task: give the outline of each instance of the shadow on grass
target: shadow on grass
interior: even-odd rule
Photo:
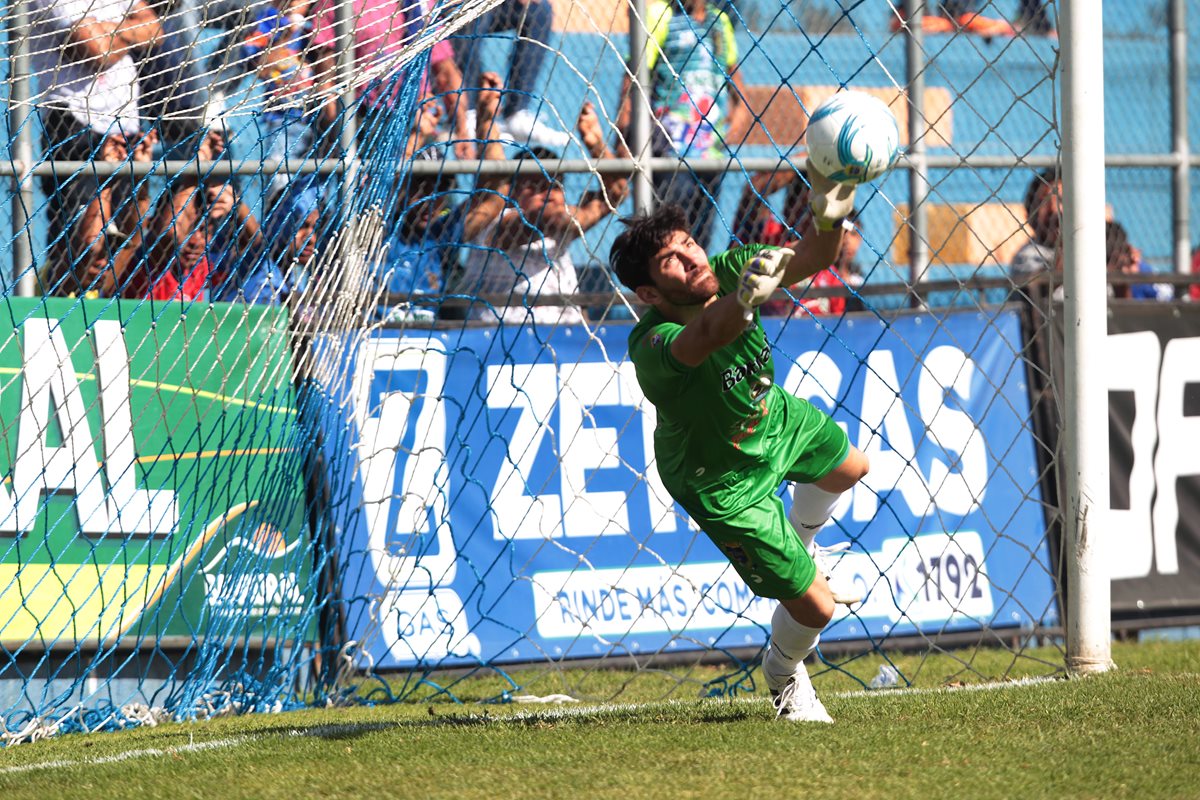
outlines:
[[[732,723],[765,718],[766,702],[761,706],[747,703],[731,704],[696,703],[692,708],[679,704],[633,708],[588,708],[563,707],[511,713],[495,714],[486,710],[478,713],[442,713],[430,706],[426,718],[406,720],[340,723],[308,726],[273,726],[257,730],[255,736],[310,737],[331,740],[350,740],[377,732],[440,728],[478,728],[489,727],[534,728],[564,724],[587,726],[606,723],[633,724],[654,724],[668,721],[673,724],[686,723],[701,725]]]

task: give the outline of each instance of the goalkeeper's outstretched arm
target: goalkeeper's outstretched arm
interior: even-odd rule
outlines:
[[[806,279],[827,268],[835,263],[840,249],[842,230],[841,225],[830,231],[814,230],[802,239],[795,240],[785,245],[796,252],[784,274],[782,285],[791,286]]]
[[[807,174],[810,185],[810,206],[814,223],[814,231],[803,238],[790,242],[787,246],[796,252],[788,264],[783,277],[783,284],[789,286],[806,279],[835,263],[840,249],[844,218],[854,210],[855,185],[850,183],[838,183],[820,173],[810,161],[807,166]]]
[[[690,367],[699,366],[710,355],[739,337],[746,329],[743,306],[734,293],[719,298],[686,324],[683,330],[671,344],[671,354],[680,362]]]
[[[671,353],[680,362],[690,367],[698,366],[714,352],[724,347],[739,337],[754,321],[754,310],[772,296],[777,287],[793,254],[791,250],[784,248],[769,248],[758,253],[747,261],[743,268],[735,292],[710,300],[702,306],[694,305],[686,306],[681,313],[664,314],[685,326],[671,343]],[[653,301],[664,299],[658,289],[643,286],[638,289],[639,297],[657,306],[662,312],[665,304]]]

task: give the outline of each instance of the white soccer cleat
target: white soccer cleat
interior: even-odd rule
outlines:
[[[800,663],[785,685],[780,690],[771,689],[773,704],[776,710],[776,719],[791,722],[815,722],[832,724],[833,720],[817,696],[807,674],[804,664]]]
[[[851,580],[842,578],[833,574],[837,566],[837,561],[852,545],[848,542],[841,542],[827,547],[818,544],[814,541],[810,547],[810,554],[818,571],[825,577],[829,585],[835,603],[848,606],[860,603],[863,599],[862,590]]]

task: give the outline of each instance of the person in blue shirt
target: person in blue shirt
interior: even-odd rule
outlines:
[[[263,247],[253,254],[245,254],[234,263],[219,292],[219,300],[258,303],[281,303],[304,290],[309,280],[317,251],[319,227],[323,205],[323,187],[317,175],[307,175],[295,179],[272,195],[267,204],[267,211],[261,226]]]
[[[462,243],[471,240],[500,215],[506,204],[506,197],[500,190],[506,176],[481,175],[469,199],[451,208],[449,200],[455,189],[453,176],[444,172],[410,171],[397,203],[399,213],[380,274],[390,310],[388,317],[391,321],[410,320],[432,320],[432,303],[444,293],[448,271],[453,268],[454,257]],[[484,145],[482,159],[501,160],[505,157],[499,138],[491,138],[502,86],[499,74],[483,73],[477,102],[476,136]],[[423,143],[422,122],[419,115],[410,147],[415,164],[439,163],[443,157],[435,146]],[[421,305],[421,297],[428,298],[429,305]]]
[[[1108,263],[1110,296],[1125,299],[1171,301],[1174,295],[1173,287],[1169,284],[1129,283],[1120,281],[1116,276],[1121,275],[1134,275],[1153,274],[1154,269],[1142,259],[1140,250],[1132,245],[1125,228],[1119,222],[1109,221],[1106,226],[1106,254]]]

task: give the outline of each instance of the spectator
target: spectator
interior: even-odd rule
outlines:
[[[1145,299],[1169,302],[1175,298],[1175,290],[1172,284],[1163,282],[1151,284],[1136,284],[1131,287],[1131,295],[1136,299]],[[1141,249],[1136,247],[1131,247],[1132,255],[1137,265],[1139,274],[1154,274],[1155,270],[1145,261]]]
[[[1170,284],[1128,283],[1121,281],[1114,276],[1153,274],[1153,269],[1141,259],[1141,251],[1130,243],[1126,229],[1119,222],[1109,221],[1106,225],[1106,247],[1107,267],[1109,274],[1109,294],[1113,297],[1126,299],[1170,301],[1173,297],[1173,289]]]
[[[758,243],[781,246],[810,234],[813,228],[809,199],[810,191],[806,170],[801,167],[762,173],[753,176],[744,189],[735,218],[734,238],[729,247],[752,243]],[[763,315],[783,316],[796,314],[801,307],[811,314],[840,314],[848,310],[863,310],[863,304],[857,296],[802,297],[807,288],[858,287],[862,282],[862,274],[855,261],[862,242],[861,234],[856,226],[859,218],[857,211],[853,211],[846,219],[837,261],[827,269],[814,274],[810,280],[789,288],[796,301],[786,298],[766,301],[761,307]],[[764,200],[781,190],[786,191],[781,212],[777,215]]]
[[[802,236],[811,229],[811,216],[809,212],[809,187],[805,168],[791,168],[755,174],[745,186],[733,222],[734,228],[730,248],[753,242],[777,244],[781,246],[786,242]],[[776,214],[765,200],[781,190],[786,190],[781,213]]]
[[[731,20],[719,7],[704,0],[654,0],[647,8],[649,46],[645,57],[651,72],[651,110],[656,122],[652,133],[652,155],[683,158],[723,159],[731,144],[740,142],[749,129],[750,115],[744,101],[745,89],[738,71],[737,49]],[[655,191],[661,203],[680,205],[693,221],[693,238],[704,247],[708,247],[723,172],[695,173],[687,170],[654,174]],[[618,119],[618,126],[626,132],[631,118],[630,81],[626,75]]]
[[[1017,30],[1021,33],[1030,33],[1048,36],[1057,36],[1049,15],[1048,9],[1050,0],[1020,0],[1020,4],[1016,26]]]
[[[1192,252],[1191,267],[1191,274],[1196,277],[1197,281],[1200,281],[1200,247],[1196,247]],[[1196,282],[1191,284],[1188,289],[1187,297],[1194,302],[1200,302],[1200,282]]]
[[[30,5],[34,70],[41,77],[40,96],[35,108],[42,131],[47,162],[98,160],[121,163],[140,139],[137,77],[133,54],[146,47],[160,32],[158,18],[143,0],[32,0]],[[83,294],[92,289],[99,277],[92,256],[106,230],[115,233],[114,214],[133,200],[129,181],[116,175],[103,178],[88,170],[62,170],[41,180],[49,205],[50,262],[44,272],[50,291],[61,294]]]
[[[850,297],[845,298],[843,310],[849,312],[865,310],[865,303],[857,293],[858,288],[863,285],[865,280],[862,268],[857,259],[863,240],[859,225],[860,219],[858,210],[854,210],[845,220],[851,224],[842,226],[844,231],[838,257],[832,269],[837,273],[837,277],[844,286],[851,291]]]
[[[219,299],[255,303],[283,303],[303,292],[308,285],[317,250],[320,216],[322,208],[322,188],[317,176],[309,174],[296,179],[274,192],[268,201],[263,226],[264,249],[253,259],[239,259],[237,270],[225,278]]]
[[[89,289],[84,296],[113,296],[121,285],[128,266],[137,253],[141,243],[140,231],[150,211],[149,186],[149,177],[142,177],[138,182],[133,202],[129,203],[117,217],[117,229],[108,231],[93,243],[78,271],[87,276],[99,276],[98,281],[93,277],[89,278]],[[137,140],[128,151],[129,160],[136,163],[150,163],[153,159],[153,152],[159,140],[156,129],[151,129]]]
[[[839,295],[815,297],[805,296],[810,288],[838,289],[843,288],[855,289],[863,283],[862,274],[855,260],[862,243],[861,233],[857,227],[859,216],[857,209],[846,216],[842,224],[843,232],[837,258],[831,266],[816,273],[807,281],[787,287],[794,299],[771,300],[761,306],[765,315],[839,315],[849,310],[863,310],[862,300],[855,295],[849,298]],[[797,231],[807,227],[803,233],[792,233],[784,229],[779,237],[761,241],[766,244],[783,245],[811,232],[811,222],[804,220],[792,228]]]
[[[503,295],[507,307],[493,308],[489,302],[475,303],[468,313],[473,319],[496,319],[515,324],[531,319],[538,323],[580,323],[585,317],[578,305],[534,305],[541,296],[574,294],[577,290],[577,273],[568,248],[573,241],[612,212],[626,196],[628,177],[609,174],[602,177],[602,189],[585,193],[575,207],[566,204],[562,183],[544,173],[518,173],[512,180],[511,196],[515,208],[507,209],[472,240],[456,290],[467,295]],[[590,101],[584,103],[577,121],[577,131],[592,158],[614,157],[604,143],[600,121]],[[558,158],[554,152],[536,149],[528,151],[535,159]],[[623,143],[617,153],[629,157]]]
[[[445,173],[420,175],[410,172],[400,204],[400,219],[389,242],[383,276],[385,289],[394,294],[435,296],[442,294],[460,244],[475,239],[504,209],[505,199],[500,190],[505,179],[502,175],[481,175],[469,200],[451,209],[447,200],[455,185],[453,177]],[[482,158],[493,160],[504,159],[503,147],[492,131],[501,95],[500,77],[493,72],[481,75],[476,118],[476,138],[484,143]],[[416,162],[427,163],[439,161],[426,121],[430,115],[419,113],[410,147]],[[410,298],[389,312],[388,321],[433,319],[432,311],[415,307]]]
[[[199,184],[195,174],[177,176],[174,188],[162,195],[157,208],[145,224],[139,224],[113,264],[114,289],[123,297],[189,301],[211,299],[216,294],[224,275],[210,248],[213,229],[224,214],[219,211],[214,215],[211,210],[212,200],[223,195],[224,185],[206,186]],[[222,141],[219,134],[210,132],[200,146],[196,157],[202,161],[219,158]],[[137,160],[148,158],[148,154],[138,153]],[[148,205],[141,194],[138,202]]]
[[[1029,183],[1024,200],[1024,205],[1032,239],[1017,251],[1010,266],[1010,277],[1016,286],[1022,287],[1038,276],[1053,273],[1061,273],[1061,248],[1059,243],[1061,216],[1062,189],[1061,176],[1057,167],[1050,167],[1035,176]]]
[[[1106,223],[1106,254],[1108,277],[1108,291],[1110,297],[1131,298],[1129,284],[1115,280],[1115,276],[1126,274],[1137,274],[1138,268],[1125,228],[1119,223],[1111,220]]]
[[[138,61],[139,82],[142,93],[143,117],[155,121],[170,148],[195,139],[205,125],[224,111],[224,98],[247,72],[248,59],[230,40],[238,38],[233,32],[256,23],[258,14],[271,7],[267,0],[159,0],[154,4],[160,15],[162,34]],[[214,29],[223,29],[222,41],[213,49],[210,40]],[[211,47],[212,55],[204,55]]]
[[[258,144],[265,145],[255,156],[262,159],[307,156],[313,137],[299,121],[294,93],[311,88],[311,71],[299,70],[299,64],[285,64],[285,55],[294,56],[306,21],[301,12],[309,0],[159,0],[163,32],[138,64],[144,116],[153,119],[164,137],[162,159],[190,159],[213,141],[206,133],[214,123],[220,139],[210,152],[228,156],[227,130],[219,123],[225,109],[225,98],[253,68],[266,80],[267,111],[261,116],[267,131],[259,131]],[[257,224],[246,205],[237,200],[240,185],[234,176],[221,185],[211,182],[200,189],[207,233],[211,233],[206,256],[214,273],[225,274],[232,267],[224,262],[247,249],[258,235]],[[224,30],[216,47],[212,48],[213,28]]]
[[[150,226],[149,244],[135,253],[135,258],[121,291],[122,297],[190,301],[207,299],[212,288],[213,269],[208,257],[208,228],[200,193],[195,190],[180,194],[164,194]],[[184,199],[182,204],[175,204],[175,199]]]
[[[267,129],[261,134],[265,159],[277,160],[314,158],[317,154],[319,130],[322,119],[331,120],[337,113],[330,80],[333,73],[327,70],[317,74],[307,46],[307,28],[304,17],[296,14],[289,17],[273,6],[266,6],[258,10],[256,25],[241,46],[244,59],[258,65],[257,74],[263,83],[265,106],[261,118]],[[279,192],[288,181],[287,169],[282,169],[273,178],[272,189]],[[325,96],[324,114],[310,102],[311,92],[320,87],[319,96]]]
[[[396,56],[413,37],[419,34],[427,8],[421,3],[396,0],[353,0],[352,9],[355,43],[355,60],[362,70]],[[428,87],[442,99],[448,118],[452,121],[455,153],[460,159],[474,158],[475,149],[468,120],[466,103],[460,102],[463,83],[462,74],[455,60],[452,45],[443,40],[431,46],[428,73],[421,76],[422,96]],[[335,74],[338,53],[336,46],[336,2],[332,0],[317,0],[312,6],[314,21],[312,43],[321,48],[321,62],[317,72],[323,75]],[[375,111],[385,111],[393,106],[404,83],[404,73],[393,72],[371,82],[360,91],[360,114],[369,118]],[[333,123],[334,106],[326,105],[326,122]],[[369,127],[363,135],[369,135]]]
[[[561,151],[570,144],[570,135],[566,132],[552,128],[537,119],[540,104],[545,93],[545,87],[539,80],[553,24],[553,10],[550,0],[506,0],[471,22],[452,39],[458,62],[463,65],[469,86],[479,86],[481,37],[511,30],[515,36],[510,62],[511,66],[505,82],[510,91],[501,107],[503,128],[519,143]]]
[[[103,234],[93,241],[76,263],[76,274],[89,282],[82,290],[85,297],[111,297],[140,240],[136,234],[150,210],[149,178],[141,178],[138,183],[132,203],[126,203]],[[152,161],[155,147],[158,143],[158,132],[153,128],[138,139],[129,139],[115,151],[110,150],[108,155],[121,154],[116,160],[146,163]],[[110,204],[110,188],[100,188],[104,204]]]
[[[942,0],[937,4],[932,4],[922,18],[922,29],[924,33],[936,34],[964,32],[988,38],[999,36],[1015,36],[1019,31],[1051,35],[1053,31],[1045,6],[1045,0],[1021,0],[1018,15],[1018,27],[1006,20],[985,16],[978,11],[978,0]],[[898,10],[891,22],[891,31],[899,31],[904,25],[906,17],[903,10]]]
[[[233,180],[223,181],[212,181],[203,188],[209,233],[208,256],[212,262],[216,273],[223,277],[245,272],[243,265],[259,257],[265,245],[258,221],[244,201],[239,196],[237,185]]]
[[[421,96],[415,105],[412,130],[406,142],[404,160],[411,160],[421,151],[437,142],[441,108],[432,95],[426,93]]]

